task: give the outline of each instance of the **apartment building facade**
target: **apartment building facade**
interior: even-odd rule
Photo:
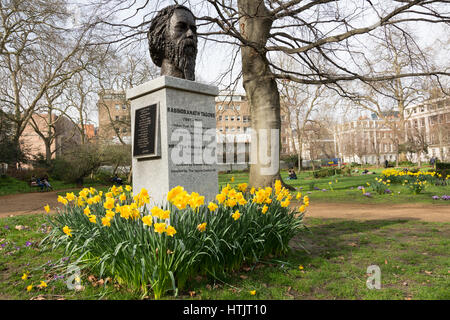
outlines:
[[[371,118],[367,117],[361,117],[357,120],[351,121],[336,125],[334,132],[334,140],[337,157],[344,163],[349,163],[354,162],[362,164],[381,164],[385,161],[395,161],[397,157],[397,151],[394,142],[394,133],[393,129],[398,121],[398,117],[394,116],[390,118],[380,119],[373,113]]]
[[[412,162],[418,162],[419,157],[421,161],[428,161],[431,157],[435,157],[443,161],[450,161],[450,97],[441,97],[428,100],[420,104],[409,106],[404,110],[404,118],[406,119],[405,130],[406,141],[410,142],[412,146],[411,152],[416,145],[418,151],[411,153],[410,157]]]

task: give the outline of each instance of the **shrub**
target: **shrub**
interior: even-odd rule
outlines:
[[[441,162],[437,162],[436,165],[436,172],[441,175],[442,178],[444,179],[450,176],[450,163]]]
[[[114,185],[108,193],[104,194],[93,189],[83,189],[76,198],[72,193],[57,199],[64,204],[63,210],[49,221],[54,226],[50,233],[43,241],[53,247],[63,246],[69,254],[78,256],[77,262],[96,270],[100,277],[106,274],[136,290],[141,290],[144,295],[151,289],[157,299],[171,289],[176,293],[183,288],[186,282],[198,274],[215,276],[236,270],[245,262],[254,262],[268,255],[279,255],[288,252],[288,242],[300,230],[305,209],[309,204],[308,196],[303,198],[303,204],[298,211],[289,208],[290,194],[278,180],[274,189],[270,188],[247,191],[246,183],[239,185],[239,191],[228,186],[223,188],[216,201],[206,205],[203,197],[195,193],[189,194],[181,187],[174,188],[168,194],[168,203],[164,208],[154,207],[149,211],[145,204],[149,202],[149,196],[145,189],[133,198],[130,186],[116,188]],[[297,200],[302,196],[298,193]]]
[[[352,176],[352,169],[349,167],[343,167],[341,170],[342,174],[345,176]]]
[[[341,169],[333,168],[321,168],[321,169],[313,171],[313,174],[314,178],[322,178],[332,176],[339,174],[341,174],[342,170]]]
[[[47,170],[43,168],[39,168],[27,169],[18,170],[14,168],[10,168],[12,169],[8,169],[8,175],[22,181],[29,182],[30,182],[33,175],[39,178],[45,176],[43,175],[48,175]]]

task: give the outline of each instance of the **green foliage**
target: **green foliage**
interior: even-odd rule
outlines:
[[[20,162],[26,163],[27,161],[26,151],[22,143],[14,140],[14,125],[5,115],[1,109],[0,111],[0,163],[5,163],[12,164]]]
[[[338,168],[321,168],[321,169],[313,171],[313,174],[314,178],[321,178],[328,177],[340,174],[342,173],[342,170]]]
[[[297,167],[298,169],[298,155],[294,154],[296,155],[288,155],[280,157],[280,159],[286,162],[289,166],[290,167]]]
[[[100,166],[104,163],[103,150],[98,145],[92,144],[86,144],[84,145],[76,145],[61,158],[54,162],[52,172],[52,174],[55,178],[69,182],[74,182],[80,184],[82,184],[83,179],[92,173],[95,173]]]
[[[341,168],[342,172],[343,175],[348,177],[351,176],[352,176],[352,171],[351,167],[343,167]]]
[[[437,170],[444,169],[449,169],[450,171],[450,163],[442,162],[437,162],[436,164],[436,168]]]
[[[450,163],[441,162],[437,162],[436,165],[436,172],[441,175],[441,176],[444,180],[447,176],[450,176]]]

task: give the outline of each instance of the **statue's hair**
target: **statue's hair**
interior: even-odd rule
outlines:
[[[181,5],[175,4],[167,7],[159,11],[157,15],[152,19],[148,33],[149,48],[150,54],[152,60],[156,66],[161,67],[164,57],[164,53],[165,45],[167,40],[166,32],[169,25],[169,21],[173,14],[176,9],[181,9],[186,10],[192,14],[192,12],[186,7]]]

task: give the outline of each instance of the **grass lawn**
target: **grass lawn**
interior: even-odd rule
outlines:
[[[270,258],[255,265],[244,266],[240,271],[221,279],[198,278],[190,282],[186,292],[181,292],[177,299],[188,299],[450,299],[449,285],[450,261],[448,250],[450,243],[450,224],[400,220],[356,221],[306,218],[305,223],[309,229],[291,241],[292,252],[284,257]],[[103,285],[91,277],[88,270],[82,272],[81,279],[84,290],[79,292],[68,290],[62,279],[54,279],[62,273],[51,268],[51,264],[60,263],[64,256],[63,249],[41,251],[38,244],[48,230],[44,215],[29,215],[0,219],[0,299],[28,299],[40,297],[47,299],[140,299],[139,295],[115,284]],[[369,290],[366,286],[366,270],[369,265],[378,265],[381,269],[381,290]],[[42,280],[48,281],[48,287],[40,290],[35,287]],[[25,271],[30,271],[30,278],[26,280],[20,279]],[[26,287],[31,284],[35,286],[29,293]],[[17,230],[15,226],[25,226],[23,230]],[[169,293],[165,298],[174,299]],[[249,293],[256,289],[255,296]],[[302,250],[302,244],[308,251]]]
[[[286,180],[288,173],[284,169],[281,173],[284,182],[302,191],[302,193],[310,197],[311,201],[318,202],[353,202],[374,204],[381,203],[414,203],[450,204],[450,201],[438,200],[433,200],[431,196],[438,195],[450,195],[450,185],[444,186],[434,186],[428,185],[422,193],[415,195],[411,193],[407,187],[397,184],[391,184],[388,188],[394,192],[391,195],[387,194],[379,195],[374,192],[371,187],[367,185],[373,183],[375,177],[380,177],[382,169],[369,169],[378,173],[377,175],[367,175],[355,174],[350,177],[345,177],[341,175],[330,177],[317,179],[313,177],[310,171],[301,173],[298,177],[298,180]],[[223,174],[219,174],[219,184],[220,188],[224,186],[228,183],[235,186],[244,182],[248,183],[248,173],[244,172],[235,172],[237,173]],[[362,191],[358,190],[358,186],[364,186],[366,191],[372,194],[372,198],[364,197]],[[229,182],[233,176],[235,182]],[[314,187],[320,189],[315,191]]]
[[[39,187],[30,187],[29,183],[21,180],[16,179],[12,177],[0,177],[0,196],[12,194],[23,193],[38,192],[42,192]],[[77,188],[76,183],[69,183],[61,181],[55,180],[51,180],[49,181],[52,186],[54,190],[60,190]],[[85,187],[95,187],[100,186],[98,182],[87,179],[85,179]]]

